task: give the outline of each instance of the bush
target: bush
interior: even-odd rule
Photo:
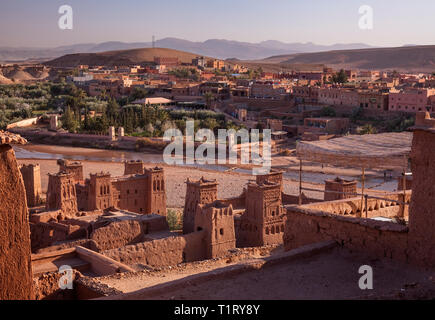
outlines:
[[[169,209],[167,212],[167,220],[169,227],[170,230],[173,231],[181,230],[182,228],[182,222],[180,218],[175,210]]]

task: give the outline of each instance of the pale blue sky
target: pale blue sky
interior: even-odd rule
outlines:
[[[313,42],[319,44],[348,43],[362,42],[373,45],[384,46],[399,46],[405,44],[435,44],[435,0],[251,0],[223,0],[217,1],[197,0],[0,0],[0,46],[55,46],[79,43],[113,41],[135,42],[140,41],[150,41],[153,34],[158,38],[176,37],[194,41],[202,41],[213,38],[253,42],[259,42],[265,40],[279,40],[285,42]],[[59,18],[58,9],[63,4],[71,5],[74,11],[74,29],[63,31],[58,28],[57,23]],[[364,31],[358,28],[359,13],[358,8],[362,5],[371,5],[374,10],[374,30]]]

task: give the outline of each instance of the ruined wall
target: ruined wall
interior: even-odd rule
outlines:
[[[375,258],[389,258],[405,262],[408,262],[408,227],[393,223],[332,215],[321,211],[309,209],[305,209],[295,206],[287,206],[287,221],[285,229],[284,241],[285,249],[290,250],[306,245],[324,241],[333,240],[339,244],[353,251],[365,253]]]
[[[206,255],[204,248],[205,248],[203,240],[205,235],[205,231],[200,231],[180,236],[176,236],[127,246],[122,248],[104,251],[102,252],[105,256],[130,266],[140,263],[154,267],[171,266],[186,262],[190,262],[204,260]]]
[[[25,188],[12,147],[4,144],[0,140],[0,300],[24,300],[33,298],[32,279],[30,237],[29,222]]]
[[[134,244],[140,242],[144,241],[144,235],[148,233],[147,227],[146,223],[142,221],[132,220],[126,220],[128,221],[113,222],[108,225],[104,227],[99,228],[93,231],[90,236],[90,239],[95,241],[97,243],[98,251],[103,250],[107,250],[115,248],[119,248],[128,245]]]
[[[132,161],[128,161],[124,162],[124,175],[141,174],[141,175],[144,174],[144,163],[140,160],[137,161],[133,160]]]
[[[63,274],[55,272],[51,273],[46,273],[33,278],[34,296],[36,300],[73,300],[77,299],[76,293],[74,289],[68,289],[63,290],[59,288],[59,282]],[[80,275],[77,271],[73,270],[73,277],[74,281],[78,279]],[[75,283],[73,283],[73,288],[74,288]]]
[[[87,238],[87,233],[86,229],[84,229],[77,225],[67,225],[55,222],[56,221],[51,221],[46,223],[44,222],[34,223],[30,223],[31,235],[31,248],[32,252],[36,252],[38,250],[42,248],[48,247],[52,245],[57,242]]]

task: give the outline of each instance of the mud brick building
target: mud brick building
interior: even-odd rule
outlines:
[[[77,207],[77,200],[74,176],[73,173],[60,172],[56,174],[49,174],[49,178],[47,194],[46,207],[47,210],[50,211],[60,210],[64,216],[75,216],[78,210]]]
[[[29,165],[24,165],[20,166],[20,171],[22,175],[25,186],[26,191],[26,195],[28,207],[36,206],[40,204],[42,199],[41,198],[42,192],[41,181],[40,166],[31,164]]]
[[[341,179],[337,177],[337,178],[333,180],[329,180],[325,181],[325,188],[324,201],[330,201],[346,199],[355,197],[357,192],[357,181],[349,181]]]
[[[186,184],[187,184],[185,203],[184,209],[183,226],[183,233],[185,234],[190,233],[194,231],[195,217],[197,206],[201,204],[209,204],[217,200],[217,188],[218,184],[216,180],[207,180],[203,178],[197,181],[193,181],[187,180]]]

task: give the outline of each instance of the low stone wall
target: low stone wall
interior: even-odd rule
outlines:
[[[335,241],[340,245],[345,247],[353,251],[362,252],[376,258],[389,258],[405,262],[408,262],[408,228],[399,224],[358,218],[346,217],[329,214],[321,211],[294,206],[287,206],[287,219],[284,237],[284,245],[286,250],[289,250],[313,243],[331,240]]]
[[[204,238],[205,236],[205,231],[200,231],[181,236],[177,236],[126,246],[122,248],[103,251],[102,254],[110,258],[130,266],[136,264],[142,264],[154,267],[159,267],[176,265],[185,262],[191,262],[205,259],[206,254]]]
[[[364,209],[361,216],[367,218],[382,217],[393,218],[391,217],[401,216],[402,212],[402,207],[403,206],[393,201],[407,202],[409,205],[412,192],[407,190],[405,197],[405,201],[403,201],[403,193],[392,193],[384,196],[378,196],[380,197],[394,200],[392,201],[382,200],[369,198],[367,201],[367,217],[366,214],[366,210]],[[348,216],[357,216],[361,215],[361,198],[352,198],[340,200],[312,203],[302,206],[303,208],[322,211],[333,214]],[[406,219],[409,215],[409,208],[408,204],[405,208],[404,216]]]
[[[31,118],[20,121],[10,124],[5,128],[8,130],[14,128],[24,127],[28,127],[37,124],[37,123],[39,119],[38,117],[34,117],[36,118]]]

